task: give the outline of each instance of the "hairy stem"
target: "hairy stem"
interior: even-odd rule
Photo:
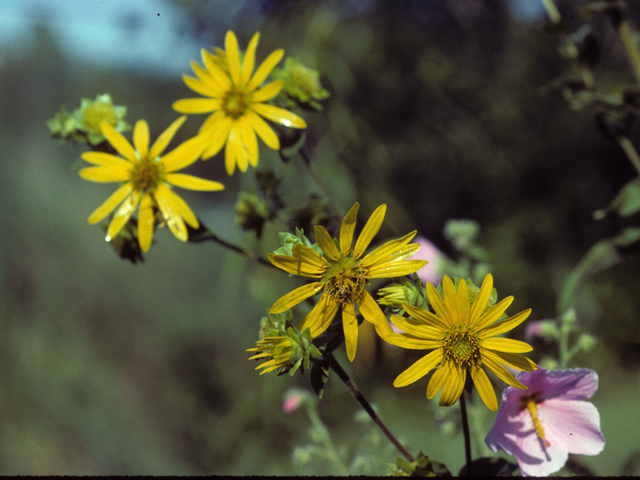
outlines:
[[[272,268],[279,269],[268,260],[254,253],[248,251],[238,246],[220,238],[200,222],[199,229],[193,229],[188,226],[188,241],[194,243],[198,243],[207,241],[211,241],[248,258],[253,261]]]
[[[353,381],[342,367],[337,361],[333,355],[330,355],[330,363],[331,367],[348,388],[353,396],[369,415],[384,434],[398,450],[409,462],[413,462],[415,459],[404,447],[391,432],[373,409],[368,401]]]
[[[460,397],[460,408],[462,420],[462,425],[464,437],[465,453],[466,464],[465,475],[468,477],[472,475],[471,468],[471,441],[469,427],[468,417],[467,412],[465,392],[463,391]]]

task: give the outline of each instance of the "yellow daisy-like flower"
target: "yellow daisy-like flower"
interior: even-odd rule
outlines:
[[[407,349],[435,349],[398,376],[394,382],[394,387],[402,387],[413,383],[437,367],[428,385],[427,396],[430,400],[442,389],[439,406],[452,406],[462,393],[468,371],[485,405],[493,411],[497,410],[497,399],[487,375],[482,367],[486,366],[506,383],[517,388],[526,389],[503,365],[525,371],[537,370],[536,364],[519,353],[530,352],[533,348],[525,342],[495,336],[515,328],[529,316],[531,308],[514,316],[495,323],[513,301],[513,297],[508,297],[486,310],[493,284],[492,276],[488,274],[485,278],[476,299],[470,303],[466,281],[460,281],[457,290],[449,276],[442,279],[444,299],[430,282],[426,285],[427,296],[436,314],[420,308],[402,305],[412,318],[391,316],[392,323],[407,334],[390,334],[388,342]]]
[[[376,302],[364,287],[368,279],[395,277],[409,274],[418,270],[428,262],[421,260],[403,260],[418,252],[419,244],[407,244],[417,233],[412,232],[399,239],[389,241],[362,258],[366,249],[379,230],[386,212],[386,205],[382,205],[373,212],[356,242],[355,247],[351,248],[359,205],[357,202],[344,218],[340,230],[340,241],[334,241],[323,226],[315,226],[316,243],[323,250],[324,256],[301,244],[294,245],[291,256],[268,254],[270,261],[276,266],[289,273],[318,279],[318,281],[299,287],[281,298],[270,308],[270,313],[282,313],[323,289],[322,297],[297,328],[301,331],[310,327],[311,336],[315,337],[327,329],[340,307],[342,308],[342,319],[348,358],[352,362],[356,353],[358,330],[355,305],[366,320],[374,324],[379,335],[384,339],[393,332],[384,314]]]
[[[229,176],[233,174],[236,164],[241,171],[246,171],[249,164],[255,167],[258,163],[258,146],[256,134],[272,149],[280,150],[280,143],[277,135],[262,117],[285,126],[295,128],[306,128],[305,121],[289,111],[264,103],[277,95],[283,87],[283,81],[275,81],[263,87],[259,88],[284,54],[282,49],[272,52],[254,73],[255,54],[259,38],[259,33],[255,34],[250,42],[241,65],[238,43],[235,35],[232,31],[228,31],[225,38],[226,55],[214,54],[202,48],[201,54],[205,69],[192,60],[191,65],[197,78],[183,74],[183,79],[187,86],[196,92],[208,98],[195,98],[178,100],[172,105],[176,111],[189,114],[212,113],[203,124],[199,134],[208,138],[208,144],[203,154],[203,159],[209,158],[219,152],[226,143],[225,156],[225,165]],[[221,59],[226,59],[228,71],[220,67]]]
[[[153,207],[158,208],[164,221],[179,240],[187,241],[188,237],[185,222],[194,228],[198,228],[199,223],[196,217],[182,198],[172,191],[170,184],[191,190],[214,191],[225,189],[221,183],[175,172],[195,162],[203,151],[205,145],[202,139],[196,137],[186,141],[164,156],[160,156],[187,117],[182,115],[168,127],[149,149],[149,129],[146,120],[140,120],[136,123],[133,134],[133,146],[107,122],[100,123],[102,132],[109,142],[124,158],[104,152],[86,152],[81,156],[84,160],[97,166],[83,168],[79,173],[82,178],[96,182],[125,182],[100,206],[89,216],[88,223],[93,224],[99,222],[118,206],[107,230],[106,241],[113,239],[127,222],[139,205],[138,224],[138,233],[140,248],[146,252],[151,245],[155,221]]]

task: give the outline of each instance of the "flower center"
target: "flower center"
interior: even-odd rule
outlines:
[[[363,291],[365,283],[365,277],[364,272],[358,261],[350,257],[341,257],[338,261],[331,261],[321,281],[325,284],[325,291],[335,300],[342,303],[350,303],[356,300]]]
[[[475,365],[479,362],[480,358],[479,338],[474,330],[462,325],[455,325],[445,334],[444,341],[444,352],[445,358],[452,360],[457,364]]]
[[[152,160],[144,158],[134,165],[131,175],[131,181],[133,184],[135,190],[145,192],[153,192],[162,180],[164,173],[159,158]]]
[[[248,108],[249,104],[249,97],[246,91],[245,91],[233,86],[226,94],[223,100],[222,107],[223,111],[229,116],[236,119],[244,115]]]
[[[100,123],[104,121],[115,127],[118,121],[117,115],[113,106],[106,103],[96,102],[85,111],[85,121],[91,130],[96,133],[100,133]]]
[[[545,446],[549,447],[550,445],[549,441],[545,437],[544,431],[540,420],[537,415],[537,404],[535,396],[530,396],[522,398],[523,405],[529,412],[532,418],[536,432],[542,441],[544,442]]]

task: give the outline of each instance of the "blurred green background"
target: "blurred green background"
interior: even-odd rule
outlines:
[[[469,218],[481,223],[479,244],[488,251],[498,294],[516,296],[510,314],[532,307],[532,319],[554,318],[558,293],[567,275],[592,244],[638,222],[638,216],[594,221],[592,211],[605,207],[635,172],[618,146],[598,135],[591,110],[571,111],[557,90],[543,96],[540,89],[569,68],[557,51],[557,37],[541,28],[544,12],[530,5],[535,0],[359,1],[246,0],[149,2],[153,9],[117,18],[121,55],[134,53],[147,24],[171,17],[165,34],[193,46],[166,69],[139,59],[125,63],[88,61],[53,31],[71,27],[60,12],[62,1],[50,0],[31,12],[28,43],[5,38],[0,45],[0,119],[2,224],[0,234],[0,474],[335,474],[328,461],[296,467],[290,458],[294,446],[308,443],[308,421],[303,412],[282,413],[282,395],[291,386],[308,388],[306,376],[258,375],[246,349],[255,345],[260,318],[276,299],[302,282],[210,244],[182,244],[163,228],[142,264],[118,259],[99,226],[87,225],[87,217],[113,190],[113,186],[85,182],[76,174],[83,149],[51,139],[45,123],[64,105],[75,110],[82,98],[110,92],[115,104],[128,106],[128,123],[147,118],[154,138],[179,114],[171,110],[173,100],[195,96],[179,79],[202,47],[222,46],[226,30],[234,29],[243,49],[254,32],[261,31],[258,62],[278,47],[322,73],[323,85],[332,93],[322,114],[306,113],[310,156],[334,192],[344,214],[356,200],[361,203],[359,227],[380,203],[388,204],[387,218],[375,242],[417,230],[455,260],[457,254],[441,233],[448,218]],[[621,263],[589,279],[576,299],[579,322],[600,341],[592,353],[578,357],[573,366],[594,368],[600,376],[600,388],[592,400],[599,410],[607,447],[600,456],[578,458],[600,476],[637,473],[640,372],[640,257],[637,245],[621,252]],[[464,462],[461,431],[443,435],[435,420],[443,411],[425,398],[426,380],[396,391],[393,378],[420,356],[420,352],[398,352],[372,342],[364,331],[355,362],[349,366],[343,351],[337,355],[391,428],[416,453],[420,450],[457,472]],[[224,193],[180,192],[203,222],[222,237],[264,255],[278,247],[277,232],[288,229],[282,221],[267,225],[261,241],[235,224],[233,208],[240,190],[255,185],[254,171],[227,177],[220,156],[190,167],[188,172],[225,183]],[[319,407],[320,416],[347,457],[361,444],[367,428],[353,422],[358,406],[338,379],[333,376]],[[604,92],[632,85],[633,79],[609,21],[594,20],[594,31],[602,43],[603,61],[594,73]],[[272,168],[281,177],[284,200],[293,207],[304,203],[311,193],[322,193],[297,158],[285,164],[261,143],[259,169]],[[175,145],[194,135],[205,116],[192,116],[176,137]],[[586,21],[574,14],[581,1],[558,2],[575,29]],[[97,38],[86,38],[98,60],[103,54]],[[487,432],[496,414],[486,413],[481,422]],[[640,27],[640,11],[631,8],[632,23]],[[385,462],[395,463],[396,452],[386,450]],[[486,453],[474,444],[474,457]],[[513,334],[522,339],[524,325]]]

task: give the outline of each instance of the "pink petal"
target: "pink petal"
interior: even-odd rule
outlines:
[[[546,399],[557,398],[567,400],[584,400],[590,398],[594,394],[598,387],[598,376],[596,372],[592,370],[584,368],[576,368],[578,369],[558,370],[547,371],[543,383],[543,392],[539,399]]]
[[[495,423],[485,440],[490,449],[496,453],[500,448],[507,453],[516,457],[523,476],[546,476],[557,471],[563,467],[568,457],[568,452],[559,447],[546,447],[536,433],[531,416],[525,411],[520,411],[517,415],[509,416],[503,408],[505,404],[503,403]]]
[[[591,455],[597,455],[604,449],[605,441],[600,429],[600,418],[597,408],[589,402],[573,400],[550,399],[542,402],[538,405],[538,414],[544,430],[545,436],[551,445],[556,445],[574,454]]]

